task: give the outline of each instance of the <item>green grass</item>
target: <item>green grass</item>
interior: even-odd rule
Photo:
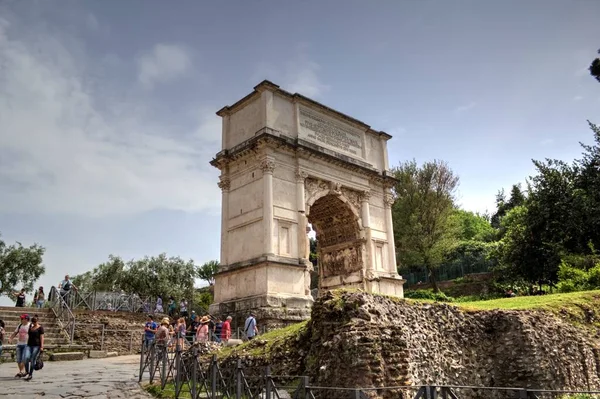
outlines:
[[[578,308],[581,306],[592,306],[600,304],[600,290],[589,291],[570,293],[542,295],[543,296],[519,296],[512,298],[504,298],[498,299],[455,303],[459,307],[471,310],[491,310],[495,309],[516,310],[532,310],[537,309],[544,310],[557,311],[561,309]]]
[[[240,345],[233,347],[228,347],[221,349],[218,353],[219,358],[224,358],[234,353],[240,352],[244,351],[245,354],[253,355],[257,355],[265,353],[269,353],[271,348],[299,335],[306,326],[309,321],[304,321],[302,322],[293,324],[283,328],[272,330],[266,333],[257,336],[254,340],[245,342]],[[258,344],[258,341],[264,341],[268,342],[264,345]]]

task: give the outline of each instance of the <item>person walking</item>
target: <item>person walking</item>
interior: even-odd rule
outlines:
[[[215,326],[214,334],[214,338],[216,343],[220,343],[222,342],[221,338],[223,322],[222,321],[220,318],[217,318]]]
[[[200,321],[200,327],[198,327],[196,341],[199,342],[205,343],[209,341],[209,325],[208,325],[210,320],[208,316],[203,316],[201,320]]]
[[[250,313],[249,317],[246,319],[244,327],[244,331],[245,335],[248,340],[252,340],[258,333],[257,323],[255,318],[255,314],[254,313]]]
[[[59,287],[60,294],[64,301],[68,304],[69,302],[70,292],[73,290],[77,291],[77,287],[71,282],[70,277],[69,275],[65,275],[65,279],[59,283],[58,289]]]
[[[29,327],[28,336],[27,349],[25,361],[25,380],[28,381],[32,379],[36,363],[38,358],[44,349],[44,328],[38,322],[38,316],[36,315],[31,319],[31,323]]]
[[[18,366],[19,371],[15,377],[20,378],[26,376],[25,369],[25,361],[28,341],[28,337],[30,324],[30,317],[26,314],[22,314],[20,317],[21,322],[12,335],[11,340],[17,337],[16,352],[16,359]]]
[[[180,316],[183,317],[188,317],[188,312],[187,307],[188,309],[188,304],[187,300],[183,299],[180,302],[179,307],[180,305]]]
[[[229,315],[223,323],[221,331],[221,338],[222,342],[227,343],[231,337],[231,323],[232,317],[230,316]]]
[[[34,303],[37,308],[43,308],[45,301],[45,297],[44,288],[41,286],[40,286],[34,297]]]
[[[155,313],[164,313],[163,305],[162,296],[159,295],[157,298],[155,310],[154,314]]]

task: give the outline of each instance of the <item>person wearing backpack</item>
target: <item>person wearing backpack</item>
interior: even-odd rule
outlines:
[[[58,287],[60,291],[61,296],[65,302],[68,302],[68,298],[71,291],[72,290],[77,290],[77,288],[70,280],[70,279],[69,275],[65,275],[65,280],[64,280],[60,283]]]
[[[5,333],[5,324],[3,320],[0,320],[0,357],[2,356],[3,346],[4,337]]]
[[[258,333],[257,323],[255,318],[255,314],[252,312],[246,320],[245,323],[244,327],[244,331],[245,335],[248,340],[252,340]]]
[[[25,380],[28,381],[32,379],[34,371],[38,358],[44,349],[44,328],[39,324],[37,314],[31,319],[31,323],[29,327],[28,336],[27,349],[25,359]]]

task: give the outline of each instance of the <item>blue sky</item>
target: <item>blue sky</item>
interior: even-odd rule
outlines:
[[[73,275],[92,268],[112,254],[133,258],[165,252],[202,262],[219,257],[220,191],[216,185],[218,172],[207,164],[220,146],[220,120],[213,112],[245,95],[266,78],[287,90],[304,94],[393,135],[388,149],[392,166],[403,160],[445,159],[461,179],[459,201],[467,210],[492,211],[496,191],[524,179],[533,172],[531,159],[554,158],[570,160],[581,154],[578,142],[592,140],[585,119],[600,121],[600,87],[585,70],[600,48],[600,1],[377,1],[235,1],[213,2],[185,1],[4,1],[0,5],[0,231],[7,242],[39,243],[47,247],[45,286],[56,285],[65,271]]]

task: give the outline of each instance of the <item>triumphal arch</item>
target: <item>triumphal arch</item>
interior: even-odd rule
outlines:
[[[213,314],[230,314],[242,318],[251,310],[255,310],[259,319],[268,324],[294,321],[307,318],[313,301],[310,288],[312,265],[309,261],[309,241],[306,228],[311,224],[318,240],[318,292],[344,287],[402,297],[404,280],[397,274],[391,209],[393,178],[388,171],[387,141],[392,137],[383,132],[373,130],[366,124],[301,95],[287,92],[269,81],[262,81],[249,95],[217,112],[222,118],[222,149],[210,163],[221,171],[219,186],[222,192],[221,249],[220,269],[215,279]]]

